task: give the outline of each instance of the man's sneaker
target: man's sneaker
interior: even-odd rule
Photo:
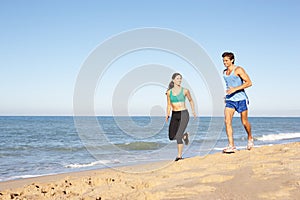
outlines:
[[[254,146],[254,142],[252,138],[251,140],[248,140],[247,149],[247,150],[251,150]]]
[[[223,148],[223,153],[234,153],[236,151],[236,147],[235,146],[231,147],[233,146],[227,146],[224,150]]]

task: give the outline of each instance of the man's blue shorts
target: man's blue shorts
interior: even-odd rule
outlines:
[[[235,109],[238,113],[242,113],[244,111],[248,110],[247,105],[247,100],[235,101],[226,100],[226,106],[224,107],[231,108]]]

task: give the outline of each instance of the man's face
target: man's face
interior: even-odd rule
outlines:
[[[233,64],[233,60],[230,60],[229,57],[225,56],[223,59],[223,63],[225,67],[228,67],[232,65]]]

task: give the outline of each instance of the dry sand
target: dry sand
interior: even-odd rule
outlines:
[[[237,152],[233,154],[226,154],[218,153],[202,157],[187,158],[176,162],[171,161],[167,162],[161,162],[135,166],[129,166],[116,169],[108,169],[96,170],[40,177],[4,182],[0,182],[0,199],[63,199],[86,200],[126,199],[135,200],[143,199],[152,200],[158,199],[175,200],[183,199],[228,200],[264,199],[268,200],[273,199],[279,200],[300,199],[300,143],[292,143],[288,144],[260,147],[252,149],[251,151],[243,150]]]

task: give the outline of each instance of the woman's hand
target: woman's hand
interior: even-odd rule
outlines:
[[[168,122],[169,116],[166,116],[165,120],[167,121],[165,122]]]
[[[194,119],[198,118],[197,117],[196,112],[194,110],[193,113]]]

